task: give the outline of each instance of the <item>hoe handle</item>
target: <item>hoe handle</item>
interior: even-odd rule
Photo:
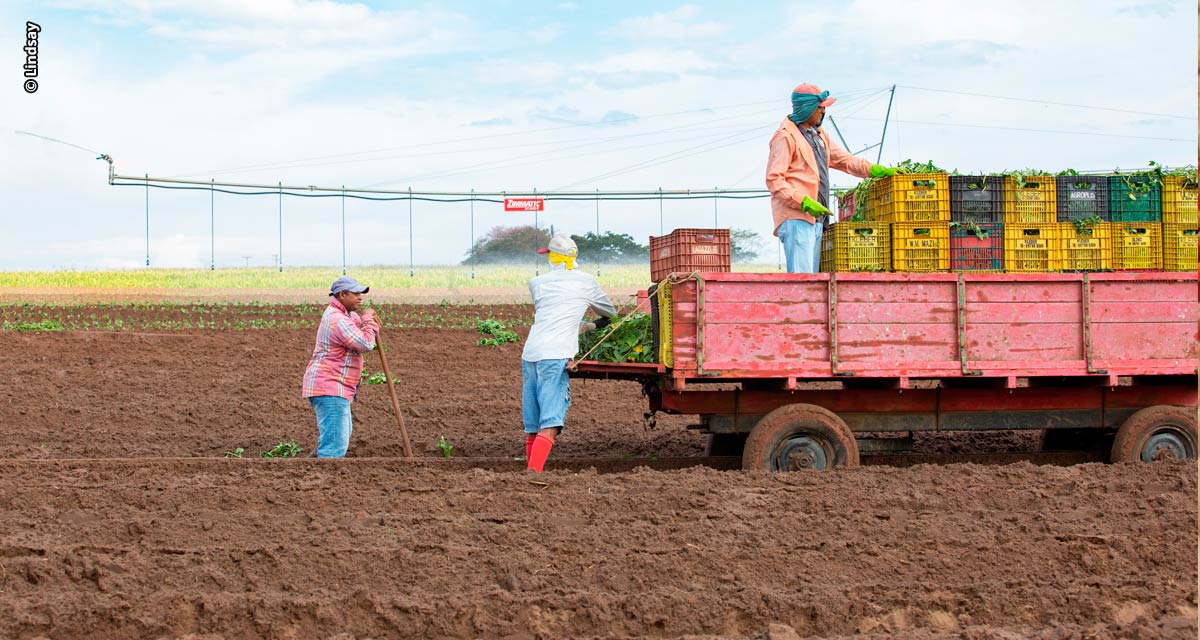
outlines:
[[[376,347],[379,353],[393,410],[402,438],[405,457],[409,458],[413,457],[412,449],[398,401],[392,378],[385,354],[384,345],[380,331],[376,338]]]

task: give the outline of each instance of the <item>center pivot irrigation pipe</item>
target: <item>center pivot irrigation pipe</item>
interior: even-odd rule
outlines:
[[[386,382],[395,416],[402,438],[404,452],[405,458],[412,458],[413,454],[410,442],[400,408],[389,367],[386,358],[381,332],[376,337],[376,347],[379,353]]]

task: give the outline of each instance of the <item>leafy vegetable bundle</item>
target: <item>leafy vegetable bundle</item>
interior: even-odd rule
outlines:
[[[626,362],[649,363],[655,362],[651,317],[648,313],[636,312],[623,316],[614,316],[610,325],[606,328],[582,334],[580,338],[580,353],[576,358],[604,362]]]

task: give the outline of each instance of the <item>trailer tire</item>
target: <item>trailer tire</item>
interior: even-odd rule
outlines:
[[[858,467],[860,460],[857,443],[849,427],[833,413],[821,407],[808,404],[792,404],[775,409],[760,420],[748,437],[743,452],[743,470],[778,471],[825,470],[837,467]]]
[[[1195,460],[1197,456],[1197,428],[1195,408],[1163,405],[1158,405],[1139,410],[1127,419],[1119,429],[1111,451],[1111,462],[1153,462],[1159,460]]]

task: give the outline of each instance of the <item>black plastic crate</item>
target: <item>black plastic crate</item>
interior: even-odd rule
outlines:
[[[950,176],[950,210],[952,222],[997,223],[1004,223],[1003,204],[1003,178],[998,176],[966,175],[968,176]]]
[[[1071,222],[1076,220],[1097,217],[1104,221],[1110,221],[1109,206],[1109,176],[1058,176],[1056,179],[1057,217],[1058,222]]]

